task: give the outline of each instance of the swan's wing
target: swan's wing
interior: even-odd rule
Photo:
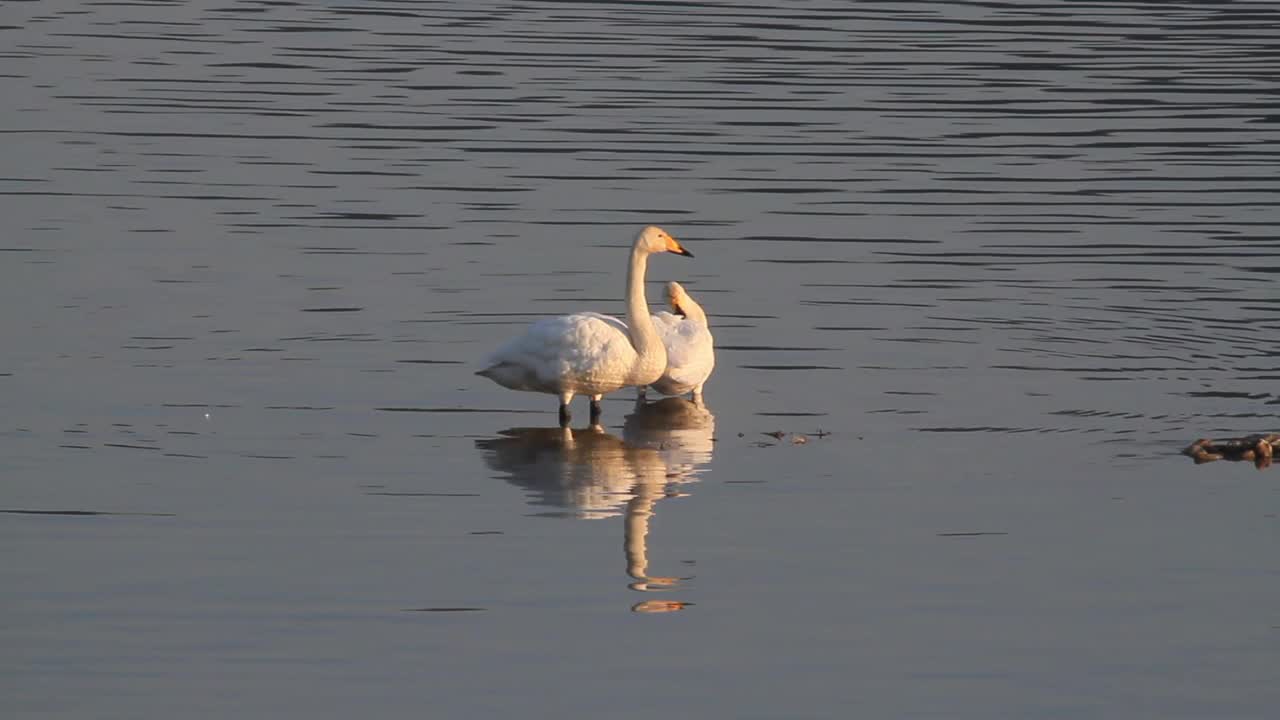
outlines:
[[[563,365],[562,370],[576,376],[601,371],[612,372],[617,364],[629,367],[636,354],[629,337],[625,323],[615,318],[597,313],[578,313],[564,318],[567,331],[555,338],[557,342],[556,353]]]
[[[652,316],[654,326],[662,340],[668,355],[668,368],[683,365],[689,362],[690,343],[695,340],[690,334],[694,327],[685,318],[663,311]]]
[[[686,321],[683,317],[664,311],[651,315],[654,326],[660,336],[666,344],[669,337],[673,337],[675,333],[678,333],[680,325]]]
[[[593,312],[583,312],[568,317],[585,317],[594,318],[606,323],[614,327],[618,330],[625,334],[628,333],[628,327],[625,322],[615,317]]]
[[[613,373],[617,367],[629,367],[635,355],[623,322],[594,312],[542,319],[529,326],[525,333],[506,343],[488,357],[480,373],[509,388],[545,392],[559,392],[566,384],[592,375]]]
[[[707,327],[666,313],[659,313],[679,322],[659,321],[655,315],[655,327],[658,327],[668,354],[667,376],[678,382],[693,385],[699,384],[709,376],[715,365],[713,339]]]

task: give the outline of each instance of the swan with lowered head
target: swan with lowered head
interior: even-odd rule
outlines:
[[[667,286],[668,302],[675,314],[663,311],[653,316],[654,324],[663,341],[667,354],[667,367],[662,376],[649,385],[661,394],[674,396],[692,392],[694,403],[701,403],[702,388],[715,366],[713,340],[704,310],[685,290],[678,282],[671,281]],[[644,397],[645,389],[642,385],[638,391],[640,399]]]
[[[603,395],[627,386],[645,386],[659,379],[667,366],[667,353],[649,312],[644,290],[644,281],[649,254],[668,252],[693,257],[691,253],[661,227],[647,226],[638,233],[631,249],[626,282],[626,323],[602,314],[586,312],[540,320],[490,355],[477,373],[509,389],[554,394],[560,398],[559,415],[562,426],[570,421],[569,403],[576,394],[591,396],[591,416],[594,424],[600,413],[599,401]]]

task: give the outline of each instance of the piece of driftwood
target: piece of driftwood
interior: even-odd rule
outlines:
[[[1274,455],[1280,454],[1280,434],[1252,435],[1244,437],[1214,440],[1210,439],[1200,439],[1183,449],[1183,454],[1188,455],[1198,464],[1224,459],[1231,461],[1252,461],[1259,470],[1270,466]]]

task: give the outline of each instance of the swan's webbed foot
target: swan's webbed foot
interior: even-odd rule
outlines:
[[[596,396],[591,399],[590,406],[590,421],[592,425],[598,425],[602,413],[602,409],[600,403],[600,396]]]
[[[561,404],[559,407],[559,422],[561,427],[568,427],[571,421],[571,413],[568,404]]]

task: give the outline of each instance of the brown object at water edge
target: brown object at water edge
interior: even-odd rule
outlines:
[[[1280,453],[1280,434],[1252,435],[1244,437],[1217,440],[1200,439],[1183,449],[1182,453],[1189,456],[1198,464],[1224,459],[1231,461],[1252,461],[1258,469],[1269,467],[1275,454]]]

